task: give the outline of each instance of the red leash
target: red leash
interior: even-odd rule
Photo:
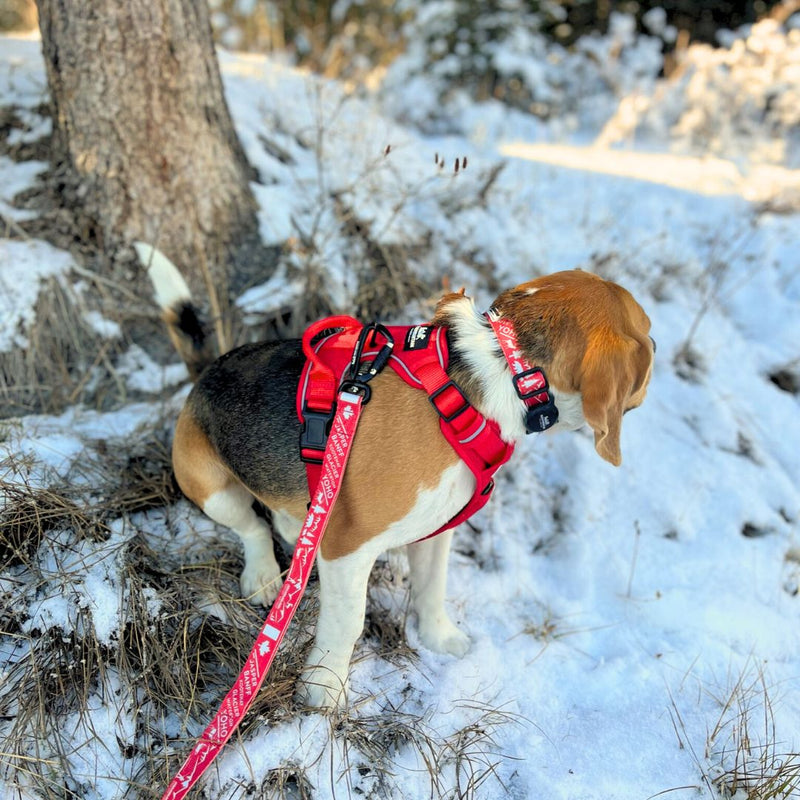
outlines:
[[[322,474],[296,545],[289,572],[236,682],[223,701],[219,710],[164,793],[161,800],[179,800],[184,797],[205,771],[234,732],[252,703],[273,661],[278,647],[298,606],[308,580],[320,542],[341,486],[345,467],[363,405],[364,397],[342,390],[338,396],[336,411],[323,457]]]

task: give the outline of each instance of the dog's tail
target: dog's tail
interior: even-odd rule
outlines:
[[[179,354],[185,363],[192,379],[196,379],[206,366],[213,361],[214,356],[205,323],[200,313],[193,303],[188,285],[174,264],[160,251],[148,244],[137,241],[134,245],[138,258],[147,271],[154,288],[156,301],[162,310],[162,317],[166,324],[170,338]]]

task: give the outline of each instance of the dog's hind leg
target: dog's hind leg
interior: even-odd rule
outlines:
[[[417,614],[419,635],[424,646],[433,651],[459,656],[463,656],[469,648],[469,639],[450,619],[445,609],[445,596],[447,573],[447,563],[453,531],[449,530],[430,538],[408,545],[407,549],[410,571],[411,597],[412,605]]]
[[[251,602],[266,606],[273,602],[280,588],[280,570],[274,554],[271,532],[268,525],[252,508],[253,497],[242,485],[232,481],[228,486],[211,494],[202,505],[203,512],[216,522],[226,526],[238,535],[244,548],[244,567],[240,577],[242,595]]]
[[[303,521],[294,516],[284,508],[271,506],[273,527],[285,542],[293,546],[296,544],[298,538],[303,525]]]
[[[265,605],[271,604],[280,589],[280,570],[274,555],[271,533],[268,524],[252,509],[253,495],[236,479],[222,462],[212,446],[189,412],[184,410],[178,419],[173,446],[173,464],[177,481],[184,494],[195,503],[214,521],[229,528],[239,536],[244,548],[244,567],[240,580],[243,596],[253,602]]]

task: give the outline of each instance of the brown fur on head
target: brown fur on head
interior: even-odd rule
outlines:
[[[520,344],[530,361],[544,369],[552,386],[563,392],[580,392],[585,419],[594,431],[596,451],[607,461],[618,467],[621,462],[620,438],[622,415],[643,402],[652,369],[653,347],[649,334],[650,320],[634,298],[623,288],[588,272],[571,270],[541,277],[502,293],[494,303],[496,310],[514,321]]]

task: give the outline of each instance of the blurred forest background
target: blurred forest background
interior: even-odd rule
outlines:
[[[579,37],[593,32],[606,33],[612,13],[619,12],[634,16],[641,32],[654,32],[654,20],[663,18],[669,27],[664,38],[664,53],[686,46],[692,40],[716,45],[720,30],[735,29],[772,13],[787,16],[795,11],[798,4],[769,0],[625,0],[616,3],[611,0],[454,0],[420,3],[409,0],[303,0],[291,3],[278,3],[261,0],[209,0],[216,42],[231,50],[274,54],[280,53],[297,66],[304,66],[329,76],[364,78],[373,70],[387,65],[406,47],[409,24],[415,16],[431,16],[442,5],[452,12],[452,35],[447,41],[450,52],[465,58],[465,80],[472,80],[485,92],[493,89],[499,97],[504,93],[488,64],[482,70],[480,61],[467,58],[488,41],[510,37],[520,22],[541,32],[564,46],[571,46]],[[0,31],[30,31],[38,25],[34,0],[0,0]]]

